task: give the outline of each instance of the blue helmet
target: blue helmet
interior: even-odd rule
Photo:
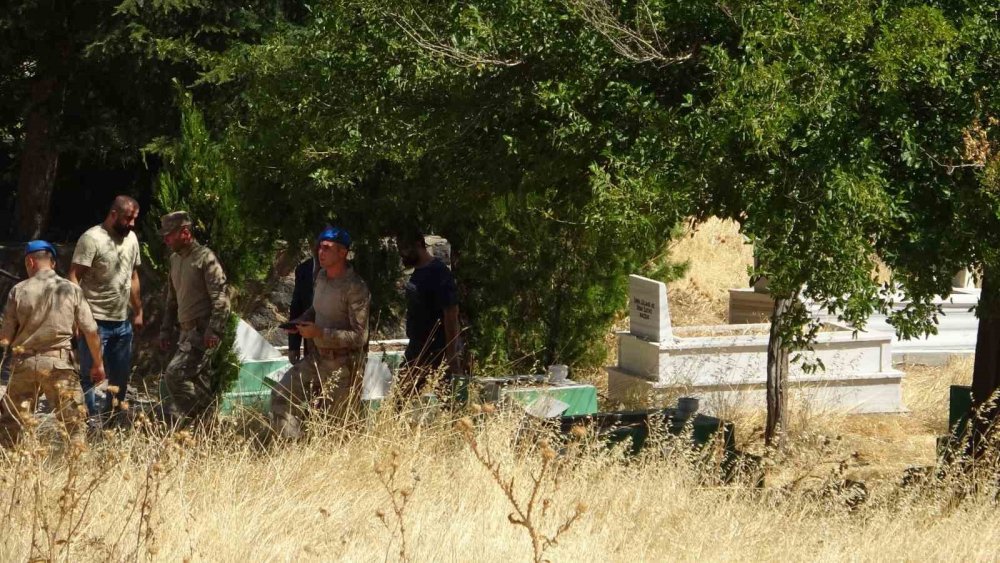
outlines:
[[[345,248],[350,249],[351,245],[351,238],[349,234],[346,230],[336,227],[328,226],[320,233],[316,240],[317,245],[323,241],[329,241],[338,243],[344,246]]]
[[[27,256],[36,252],[44,250],[49,252],[52,256],[54,260],[57,258],[57,252],[52,244],[44,240],[34,240],[27,243],[24,255]]]

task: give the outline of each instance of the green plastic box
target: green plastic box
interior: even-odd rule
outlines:
[[[220,409],[221,414],[230,414],[239,409],[250,409],[262,412],[270,412],[270,396],[272,384],[270,376],[289,367],[291,363],[286,359],[245,361],[241,366],[238,378],[232,389],[223,394]]]

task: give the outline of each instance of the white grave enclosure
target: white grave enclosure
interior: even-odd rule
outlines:
[[[630,276],[630,332],[618,334],[618,363],[609,369],[609,394],[613,400],[646,403],[672,402],[680,394],[699,397],[703,410],[717,413],[729,407],[761,407],[765,404],[766,358],[769,324],[720,325],[697,327],[671,327],[665,284],[637,276]],[[818,335],[813,351],[801,353],[807,361],[820,360],[826,368],[806,373],[799,362],[791,362],[788,389],[790,404],[804,403],[820,411],[851,413],[904,412],[901,387],[903,373],[892,368],[892,336],[884,333],[855,333],[848,327],[828,321]]]
[[[973,310],[978,303],[981,292],[979,288],[955,286],[949,296],[935,298],[934,304],[942,309],[938,317],[937,333],[904,340],[898,338],[893,327],[888,324],[886,314],[874,314],[868,319],[864,328],[866,333],[888,335],[892,340],[894,364],[944,365],[953,357],[970,357],[974,355],[978,331],[978,321]],[[769,316],[773,306],[773,301],[768,293],[749,288],[729,289],[729,322],[735,324],[759,322]],[[837,321],[814,303],[806,302],[807,306],[815,317],[828,322]],[[894,305],[894,310],[900,310],[908,304],[901,294]]]

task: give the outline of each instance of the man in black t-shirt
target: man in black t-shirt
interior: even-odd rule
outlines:
[[[460,359],[460,331],[457,289],[455,279],[449,268],[440,260],[432,256],[427,249],[423,234],[417,231],[411,231],[396,237],[397,247],[404,266],[414,270],[405,284],[407,305],[406,332],[409,342],[405,354],[406,363],[397,384],[401,389],[401,398],[406,398],[421,391],[428,379],[442,364],[446,364],[445,381],[464,374]]]

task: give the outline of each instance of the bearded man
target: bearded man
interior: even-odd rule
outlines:
[[[87,230],[79,239],[76,245],[69,274],[69,281],[79,285],[97,323],[109,385],[117,391],[108,394],[103,406],[98,404],[90,374],[93,358],[84,339],[78,340],[77,353],[80,366],[80,378],[88,414],[93,419],[99,414],[109,414],[115,404],[124,403],[131,367],[133,334],[144,326],[138,269],[141,263],[139,243],[133,229],[140,212],[138,202],[129,196],[119,195],[113,202],[103,222]],[[129,321],[129,308],[133,314]]]

